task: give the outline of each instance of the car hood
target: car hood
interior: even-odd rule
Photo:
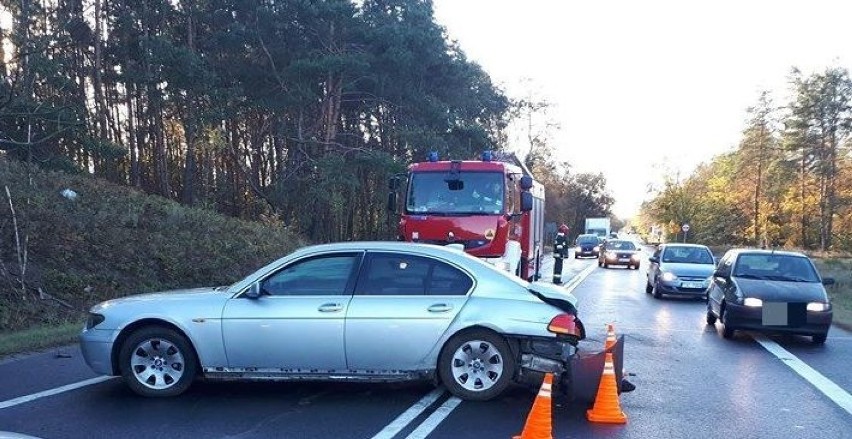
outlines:
[[[679,277],[697,277],[706,278],[712,276],[716,267],[712,264],[697,264],[675,263],[662,263],[660,269],[664,272],[670,272]]]
[[[221,298],[224,300],[230,297],[227,293],[227,287],[207,287],[200,288],[176,290],[135,295],[109,300],[96,305],[91,312],[97,312],[116,307],[149,303],[166,304],[164,303],[174,304],[174,302],[206,302],[216,298]]]
[[[771,302],[827,302],[827,295],[824,288],[821,283],[776,281],[768,280],[744,279],[735,277],[734,280],[744,297],[751,297],[760,299]]]

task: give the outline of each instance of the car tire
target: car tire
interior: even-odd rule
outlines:
[[[640,264],[637,264],[632,267],[636,270],[639,270],[640,268]]]
[[[441,350],[437,367],[440,380],[453,395],[465,400],[485,401],[499,396],[512,382],[516,367],[515,360],[507,342],[504,338],[492,331],[484,329],[474,329],[459,333],[450,338]],[[489,365],[502,365],[500,372],[495,369],[488,371]],[[466,361],[478,361],[474,367],[473,362],[465,364]],[[481,385],[482,389],[475,389]]]
[[[717,320],[717,318],[708,307],[707,311],[706,312],[706,321],[707,325],[712,326],[714,326]]]
[[[823,334],[813,335],[811,338],[813,344],[817,345],[821,345],[825,343],[827,339],[827,333]]]
[[[121,374],[130,389],[141,396],[152,397],[164,397],[177,396],[188,389],[196,377],[198,360],[195,352],[189,341],[175,330],[158,326],[148,326],[139,329],[130,334],[122,344],[119,354],[119,366]]]
[[[731,326],[727,320],[726,315],[724,311],[724,307],[722,307],[720,313],[720,320],[723,326],[723,338],[728,339],[732,339],[735,333],[735,329]]]

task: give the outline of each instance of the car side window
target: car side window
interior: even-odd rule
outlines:
[[[262,291],[266,294],[274,296],[312,296],[345,295],[349,284],[361,256],[359,253],[346,253],[307,258],[295,262],[285,267],[266,279],[261,284]]]
[[[471,289],[472,281],[470,277],[460,270],[441,261],[425,257],[402,254],[384,253],[369,254],[367,264],[359,279],[355,294],[364,295],[400,295],[413,296],[436,295],[465,295]]]

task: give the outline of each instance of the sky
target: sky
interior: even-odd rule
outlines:
[[[635,214],[643,200],[650,198],[648,185],[661,182],[665,173],[687,176],[700,163],[736,147],[746,120],[748,107],[755,103],[761,90],[769,90],[779,105],[787,101],[789,72],[795,66],[807,75],[835,65],[852,69],[852,0],[767,1],[763,0],[663,1],[481,0],[434,0],[436,21],[446,27],[449,38],[457,41],[470,60],[479,63],[510,97],[523,98],[532,90],[552,103],[551,117],[562,127],[553,136],[558,159],[569,161],[574,172],[603,172],[616,202],[613,213],[624,219]]]

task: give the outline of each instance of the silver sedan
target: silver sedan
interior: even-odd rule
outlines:
[[[540,378],[543,372],[554,372],[566,379],[578,341],[586,336],[578,318],[575,298],[560,287],[538,283],[527,283],[461,251],[439,246],[390,242],[355,242],[305,247],[270,264],[231,286],[139,295],[107,301],[93,307],[80,338],[83,354],[90,367],[100,374],[121,375],[132,390],[144,396],[172,396],[184,392],[198,376],[210,379],[403,381],[425,379],[444,384],[453,394],[465,399],[484,400],[498,396],[510,383]]]

